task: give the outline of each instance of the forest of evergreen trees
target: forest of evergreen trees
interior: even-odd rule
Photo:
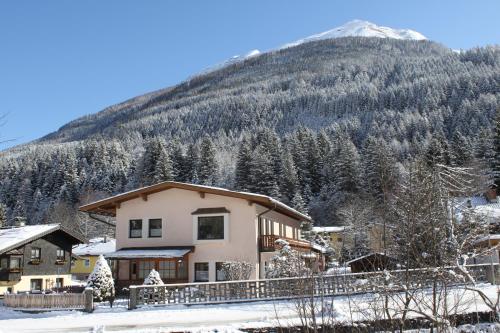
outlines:
[[[49,222],[61,207],[74,212],[80,204],[116,193],[166,180],[198,183],[267,194],[310,214],[318,225],[342,224],[341,208],[356,201],[360,205],[384,202],[409,161],[421,158],[431,164],[439,163],[457,166],[473,166],[479,173],[490,174],[494,164],[495,150],[493,120],[500,105],[500,50],[494,47],[480,48],[457,53],[429,41],[405,41],[371,38],[343,38],[306,44],[265,54],[214,72],[195,77],[175,87],[142,96],[72,122],[41,140],[3,152],[0,164],[0,215],[4,214],[9,224],[17,217],[25,217],[30,224]]]

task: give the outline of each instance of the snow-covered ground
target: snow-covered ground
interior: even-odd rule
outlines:
[[[34,314],[20,312],[0,307],[0,333],[21,332],[157,332],[182,331],[203,332],[216,330],[220,332],[233,332],[243,328],[273,327],[299,325],[300,321],[293,301],[267,302],[187,306],[182,305],[154,307],[145,307],[132,311],[127,311],[125,303],[119,303],[112,309],[100,305],[93,313],[89,314],[78,311],[57,311]],[[370,316],[369,310],[373,303],[373,294],[364,295],[335,297],[329,311],[338,322],[347,322],[365,320]],[[460,307],[456,308],[459,312],[489,311],[476,294],[459,289],[449,297],[460,300]],[[479,287],[490,296],[495,296],[498,287],[486,284]]]

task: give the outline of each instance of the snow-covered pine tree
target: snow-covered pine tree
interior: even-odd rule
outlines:
[[[159,140],[157,148],[157,156],[155,164],[154,172],[153,177],[153,183],[158,183],[160,182],[173,180],[172,171],[172,163],[168,152],[165,143]]]
[[[205,185],[215,185],[217,178],[217,164],[215,156],[215,149],[212,141],[209,137],[205,137],[202,141],[200,147],[200,156],[197,175],[200,184]]]
[[[0,203],[0,228],[6,226],[7,222],[7,217],[6,206],[2,203]]]
[[[249,191],[252,189],[251,178],[252,151],[248,139],[244,137],[239,147],[236,164],[235,175],[235,186],[237,190],[244,191]]]
[[[278,181],[274,168],[273,160],[269,151],[263,145],[259,145],[252,154],[251,169],[251,182],[250,191],[270,196],[274,198],[278,198],[280,197]]]
[[[387,201],[387,197],[393,190],[397,182],[398,172],[395,158],[390,147],[386,144],[384,140],[369,136],[365,142],[363,151],[364,183],[366,184],[365,189],[377,199],[383,202]]]
[[[291,153],[287,149],[283,155],[283,171],[281,176],[280,185],[281,197],[284,202],[292,206],[302,204],[299,202],[293,203],[294,196],[298,193],[300,194],[299,189],[297,172],[295,167]],[[295,207],[293,207],[297,209],[302,212],[305,212],[305,203],[303,201],[302,196],[300,199],[303,205],[299,208],[304,209],[303,211]]]
[[[174,140],[171,145],[171,152],[172,172],[172,176],[175,181],[186,182],[187,177],[186,174],[186,166],[187,160],[184,154],[182,146],[178,140]]]
[[[453,135],[451,142],[451,161],[453,166],[463,166],[468,165],[474,158],[474,153],[473,148],[470,142],[460,131],[456,131]]]
[[[190,182],[195,184],[199,183],[198,176],[198,172],[199,162],[200,156],[198,147],[194,144],[190,144],[187,149],[185,161],[185,177],[186,177],[185,181]]]
[[[111,270],[108,264],[103,255],[100,255],[98,259],[95,264],[93,272],[89,276],[87,283],[87,287],[93,289],[94,300],[100,302],[105,301],[109,301],[111,306],[112,306],[115,296],[115,291],[114,282]]]
[[[496,111],[495,128],[493,146],[494,144],[493,172],[495,183],[498,189],[499,187],[500,189],[500,107],[497,107]]]
[[[345,140],[342,145],[340,145],[337,158],[333,162],[333,177],[335,186],[338,191],[342,191],[348,193],[356,193],[360,188],[360,157],[357,149],[351,140]]]
[[[302,196],[299,191],[296,191],[294,195],[293,196],[291,203],[292,208],[304,214],[307,214],[308,212],[307,206],[302,197]]]
[[[161,278],[159,273],[154,269],[152,269],[149,274],[145,279],[143,284],[146,285],[163,285],[164,283]]]

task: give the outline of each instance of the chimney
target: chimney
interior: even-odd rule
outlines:
[[[14,218],[14,226],[18,227],[22,227],[26,225],[26,218],[24,217],[18,216]]]

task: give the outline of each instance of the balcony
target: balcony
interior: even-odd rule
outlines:
[[[259,247],[261,252],[273,252],[279,250],[279,246],[275,244],[275,240],[281,239],[286,240],[292,248],[303,251],[312,249],[311,245],[308,241],[300,240],[293,239],[285,237],[273,235],[261,235],[259,239]]]

